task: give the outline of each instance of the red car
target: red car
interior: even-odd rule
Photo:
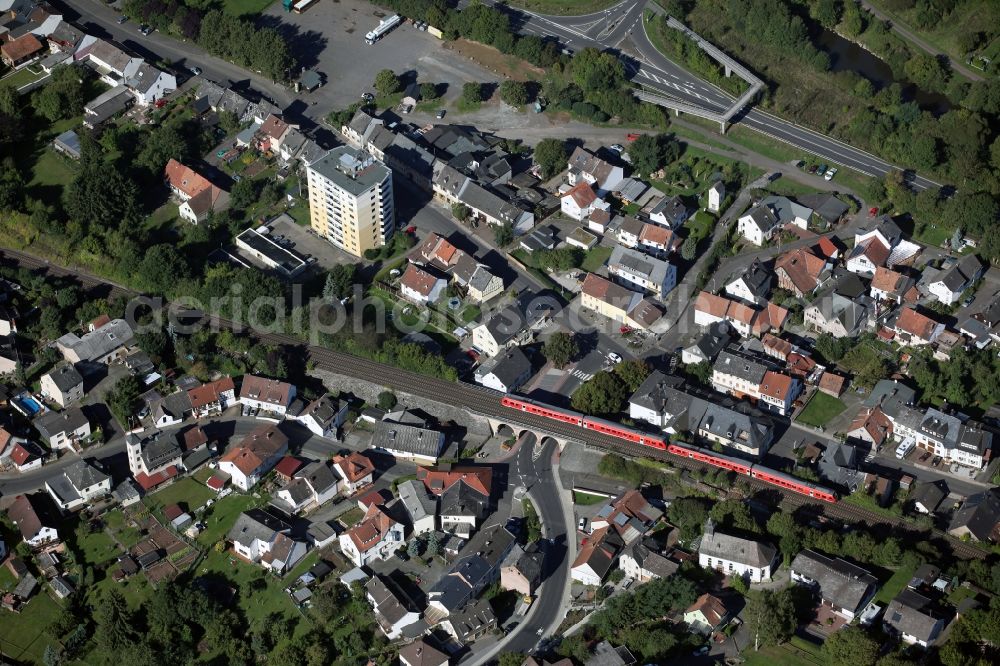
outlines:
[[[410,234],[415,234],[416,230],[416,226],[410,226],[405,229],[405,233]]]
[[[629,326],[624,326],[620,327],[620,334],[624,335],[629,333],[633,331],[632,330]]]
[[[871,207],[868,212],[870,216],[874,216],[878,215],[879,209],[878,207]]]
[[[628,133],[626,139],[627,137],[627,141],[631,142],[636,140],[639,138],[640,134],[636,133]]]

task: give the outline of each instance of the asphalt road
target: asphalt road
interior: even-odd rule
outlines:
[[[608,10],[578,17],[545,16],[501,5],[512,17],[512,23],[522,34],[553,35],[573,51],[589,47],[614,50],[620,53],[633,80],[651,90],[709,110],[720,112],[730,108],[734,98],[682,68],[657,50],[646,35],[642,18],[648,0],[625,0]],[[871,154],[758,109],[752,109],[733,121],[835,164],[841,165],[871,176],[882,177],[888,172],[899,168]],[[914,173],[910,182],[917,191],[941,185]]]

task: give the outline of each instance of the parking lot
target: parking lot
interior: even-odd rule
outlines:
[[[292,243],[287,247],[301,255],[315,257],[317,264],[324,269],[329,269],[338,264],[356,263],[358,259],[327,241],[318,237],[307,227],[299,225],[289,215],[281,215],[267,223],[272,229],[272,234],[288,239]],[[307,205],[304,201],[298,205]]]
[[[310,105],[316,104],[322,112],[345,107],[358,100],[363,92],[372,91],[374,78],[380,70],[390,69],[403,76],[417,77],[420,81],[448,85],[447,98],[457,97],[465,81],[495,82],[498,77],[468,60],[445,49],[441,40],[408,24],[401,25],[373,45],[365,44],[364,37],[388,12],[368,3],[357,0],[324,1],[315,4],[303,14],[286,13],[280,3],[273,3],[264,15],[280,22],[278,29],[287,33],[298,61],[307,68],[314,68],[324,76],[324,85],[311,93],[302,93],[300,97]]]

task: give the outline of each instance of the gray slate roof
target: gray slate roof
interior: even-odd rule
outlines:
[[[290,529],[288,524],[264,510],[260,509],[251,509],[240,514],[227,536],[227,540],[244,544],[249,544],[256,540],[270,542],[278,532],[284,532]]]
[[[433,430],[409,425],[384,421],[379,421],[375,426],[371,447],[387,450],[391,450],[420,455],[434,457],[438,456],[441,450],[443,434]]]
[[[814,582],[822,599],[836,607],[846,609],[852,612],[858,612],[878,586],[878,581],[870,572],[839,558],[830,558],[811,550],[802,550],[793,560],[791,569],[795,574],[806,577]]]
[[[74,431],[88,424],[88,420],[80,408],[72,407],[61,412],[49,412],[38,417],[32,423],[43,437],[48,440],[61,433]]]
[[[492,373],[503,385],[512,389],[516,388],[515,384],[531,371],[531,363],[523,351],[516,347],[505,351],[490,359],[476,370],[477,377],[484,377]]]
[[[436,501],[427,493],[423,484],[412,479],[398,485],[399,498],[410,518],[412,524],[424,518],[436,515]]]
[[[98,484],[108,479],[110,477],[85,460],[77,460],[64,470],[64,474],[77,489],[84,489]]]
[[[82,375],[77,371],[73,365],[67,363],[59,366],[48,373],[53,382],[60,391],[66,392],[83,383]]]
[[[777,552],[775,548],[769,544],[719,532],[712,526],[707,525],[699,546],[699,553],[710,557],[723,559],[759,568],[765,567],[773,562]]]
[[[89,332],[80,337],[73,333],[65,334],[57,340],[57,344],[73,350],[81,361],[91,361],[99,359],[120,347],[130,345],[133,340],[133,333],[131,328],[125,320],[115,319],[94,331]]]

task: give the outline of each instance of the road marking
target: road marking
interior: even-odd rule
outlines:
[[[580,370],[573,370],[571,374],[576,377],[583,381],[587,381],[593,377],[593,373],[586,373]]]

